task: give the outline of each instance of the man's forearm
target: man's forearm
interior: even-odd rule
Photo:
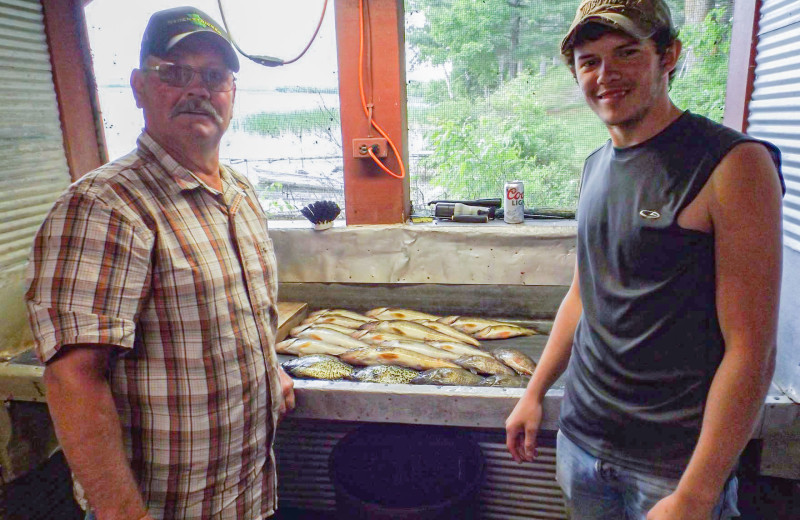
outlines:
[[[759,356],[755,349],[727,352],[713,380],[708,397],[700,436],[692,458],[678,486],[678,491],[706,501],[716,501],[741,452],[751,437],[769,386],[774,368],[774,355]]]
[[[45,373],[48,403],[58,439],[63,449],[71,470],[84,490],[92,508],[99,520],[134,519],[146,518],[147,512],[123,448],[120,422],[109,386],[105,379],[73,377],[74,373],[48,369]]]

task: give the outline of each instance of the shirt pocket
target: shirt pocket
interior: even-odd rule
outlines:
[[[263,313],[272,321],[274,316],[275,326],[277,326],[277,313],[276,309],[277,291],[277,273],[275,267],[275,258],[272,241],[270,238],[253,237],[244,241],[241,248],[242,268],[246,276],[252,307],[258,314]]]

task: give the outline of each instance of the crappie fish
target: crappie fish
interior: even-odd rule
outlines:
[[[496,348],[490,354],[496,359],[515,370],[517,373],[521,374],[532,375],[537,365],[533,359],[518,350],[507,348]]]
[[[353,332],[354,329],[341,326],[330,323],[323,323],[309,322],[295,327],[290,330],[290,336],[297,337],[299,333],[311,327],[316,328],[324,328],[337,331],[348,335]]]
[[[305,357],[289,360],[283,363],[282,366],[288,373],[294,377],[316,379],[334,380],[348,378],[353,372],[353,367],[330,355],[313,355]]]
[[[530,378],[524,376],[514,375],[515,376],[507,375],[490,375],[483,380],[479,385],[480,386],[502,387],[519,388],[526,388]]]
[[[478,385],[482,382],[484,378],[461,368],[438,368],[425,371],[410,381],[413,384],[427,384],[457,386],[473,386]]]
[[[481,356],[492,357],[490,353],[484,351],[466,344],[456,341],[429,341],[428,344],[434,347],[460,355],[477,355]]]
[[[394,347],[377,347],[366,349],[357,349],[344,352],[338,358],[347,363],[355,365],[387,365],[402,366],[418,370],[426,370],[434,368],[458,368],[458,365],[448,361],[420,354],[416,352]]]
[[[426,341],[453,341],[452,337],[441,333],[415,322],[400,320],[388,320],[384,321],[370,322],[358,327],[363,330],[370,330],[400,335],[407,336],[407,339],[412,339]]]
[[[501,325],[508,325],[505,323],[497,321],[474,317],[450,316],[438,319],[437,321],[450,326],[460,331],[471,335],[480,330],[490,326]]]
[[[363,321],[336,315],[322,315],[305,319],[302,324],[311,323],[316,323],[323,324],[328,323],[344,327],[355,330],[365,323]]]
[[[474,338],[487,340],[490,339],[505,339],[513,337],[536,335],[538,333],[532,329],[507,324],[505,325],[501,325],[489,326],[473,334]]]
[[[282,354],[289,354],[299,356],[307,356],[315,354],[326,354],[336,356],[351,349],[343,346],[326,343],[318,340],[306,338],[292,338],[278,343],[275,348],[277,353]]]
[[[435,320],[441,317],[422,312],[406,309],[397,309],[385,308],[377,308],[366,312],[366,315],[381,320]]]
[[[408,340],[407,336],[383,332],[366,330],[359,330],[352,332],[351,336],[362,341],[372,344],[381,344],[386,341],[395,340]]]
[[[335,316],[339,316],[364,322],[371,321],[376,321],[376,318],[366,316],[362,314],[344,309],[323,309],[309,313],[308,317]]]
[[[413,351],[425,355],[440,359],[453,360],[461,356],[458,354],[442,349],[437,348],[426,343],[407,339],[402,340],[393,340],[385,341],[381,346],[391,347],[395,347]]]
[[[298,333],[297,337],[313,339],[325,342],[330,344],[339,345],[350,349],[357,348],[365,348],[371,345],[344,333],[329,329],[323,328],[310,327]]]
[[[480,346],[480,342],[471,336],[460,331],[449,325],[432,320],[421,320],[416,321],[422,325],[449,336],[458,341],[472,345],[477,347]]]
[[[516,375],[516,372],[499,361],[491,357],[479,356],[462,356],[452,361],[464,369],[472,369],[479,373],[493,375]]]
[[[417,371],[406,367],[387,365],[376,365],[374,366],[368,366],[360,369],[354,370],[349,379],[363,382],[407,384],[420,373]]]

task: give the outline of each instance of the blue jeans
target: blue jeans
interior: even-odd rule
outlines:
[[[645,520],[648,511],[659,501],[673,492],[677,488],[678,480],[634,471],[596,458],[573,443],[559,431],[557,435],[557,480],[564,493],[571,520]],[[713,512],[712,519],[726,520],[738,516],[737,501],[737,481],[734,476],[727,483]]]

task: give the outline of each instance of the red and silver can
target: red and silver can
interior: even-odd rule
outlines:
[[[519,180],[505,182],[504,193],[504,202],[503,206],[504,212],[504,221],[507,223],[515,224],[524,222],[524,189],[523,182]]]

